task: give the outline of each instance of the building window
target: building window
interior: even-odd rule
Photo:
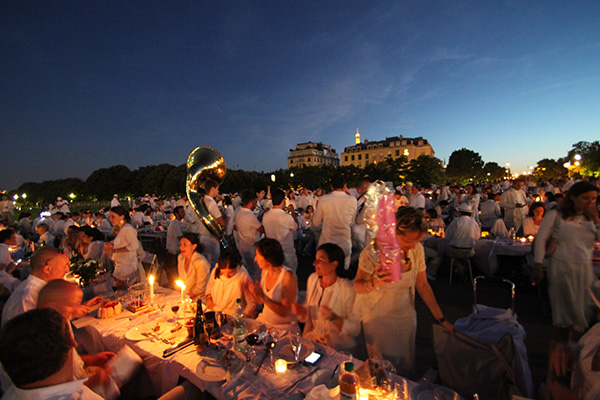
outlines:
[[[400,155],[400,151],[398,150],[396,150],[395,153],[396,156],[399,156]]]
[[[292,160],[290,160],[290,164],[293,164],[294,161]]]
[[[344,162],[345,160],[347,163],[348,159],[348,157],[346,154]]]
[[[311,160],[310,156],[307,160],[309,163]]]
[[[362,155],[360,153],[358,156],[358,160],[361,160],[362,159]]]
[[[352,162],[353,161],[355,160],[355,156],[353,154],[351,157]]]
[[[365,154],[365,160],[368,160],[369,158],[369,154],[367,154],[369,153]]]

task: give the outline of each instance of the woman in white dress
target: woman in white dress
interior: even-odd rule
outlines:
[[[539,282],[543,279],[543,264],[546,253],[546,243],[552,235],[556,240],[556,248],[549,260],[548,269],[549,293],[552,309],[553,325],[560,329],[561,339],[576,340],[578,335],[587,328],[591,314],[591,300],[589,289],[595,280],[592,264],[592,254],[595,241],[599,240],[600,220],[596,206],[599,188],[588,182],[583,181],[574,184],[567,193],[556,210],[549,211],[543,220],[534,244],[535,269],[532,275],[533,280]]]
[[[370,245],[360,254],[358,269],[354,284],[357,295],[355,301],[355,312],[361,318],[369,357],[381,357],[391,362],[396,368],[399,375],[410,373],[413,368],[415,359],[416,313],[414,306],[415,288],[436,320],[450,332],[454,332],[452,325],[447,322],[427,281],[424,251],[421,243],[427,230],[427,225],[422,212],[411,207],[403,207],[396,212],[396,237],[401,249],[401,260],[402,275],[399,281],[392,283],[390,270],[380,264]]]
[[[198,235],[193,233],[184,233],[180,240],[180,253],[177,257],[177,266],[179,277],[186,285],[186,291],[189,297],[194,300],[199,298],[205,302],[205,294],[210,272],[210,265],[207,259],[199,252],[203,249],[200,244]]]
[[[129,223],[129,212],[121,206],[110,208],[109,219],[117,236],[112,243],[105,243],[104,248],[105,253],[111,255],[114,264],[113,277],[115,281],[115,287],[125,287],[132,284],[137,283],[139,279],[137,254],[139,243],[137,236],[137,232]]]
[[[79,249],[80,254],[86,259],[100,260],[103,254],[104,244],[104,236],[97,228],[93,228],[89,226],[84,226],[86,227],[81,228],[82,232]]]
[[[545,208],[543,202],[535,202],[530,206],[528,216],[524,219],[522,227],[522,235],[517,236],[536,236],[538,232],[545,213]]]
[[[325,243],[318,247],[314,263],[315,272],[308,277],[306,299],[303,305],[292,303],[292,310],[305,324],[303,336],[314,341],[327,345],[339,351],[346,351],[358,356],[355,348],[357,344],[356,339],[361,329],[360,321],[353,312],[355,296],[355,291],[351,280],[345,278],[347,272],[344,268],[345,253],[338,245],[331,243]]]
[[[281,245],[277,240],[268,238],[263,238],[255,244],[256,248],[256,252],[255,261],[262,271],[261,275],[261,279],[259,283],[249,282],[248,288],[257,304],[264,304],[263,310],[257,320],[267,324],[288,329],[297,329],[292,327],[293,325],[297,327],[295,315],[291,312],[291,304],[297,300],[297,278],[294,272],[283,265],[284,259],[284,253]]]
[[[256,314],[256,305],[253,298],[248,291],[242,290],[247,286],[251,279],[246,269],[241,265],[241,257],[238,251],[231,247],[221,251],[217,264],[211,273],[206,290],[206,305],[208,309],[215,311],[221,311],[226,314],[233,315],[236,309],[236,300],[241,299],[245,317],[250,318],[255,318]]]

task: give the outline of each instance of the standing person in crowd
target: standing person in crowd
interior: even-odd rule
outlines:
[[[211,274],[206,291],[206,305],[208,309],[215,311],[220,311],[228,315],[234,315],[236,310],[236,303],[237,299],[241,299],[244,315],[246,318],[255,318],[256,314],[256,305],[250,292],[243,289],[251,283],[251,279],[246,269],[241,263],[241,257],[238,251],[234,247],[229,247],[221,252],[218,262]]]
[[[315,214],[313,218],[313,224],[316,226],[322,226],[322,231],[319,241],[319,245],[326,243],[331,243],[338,244],[342,249],[346,255],[345,262],[345,269],[349,269],[352,246],[351,231],[352,223],[355,217],[357,209],[357,199],[345,193],[345,182],[343,176],[338,173],[333,176],[331,180],[332,193],[323,196],[319,199]]]
[[[477,222],[479,223],[479,215],[480,195],[477,191],[474,184],[470,183],[465,186],[466,195],[462,198],[462,202],[465,202],[470,204],[472,211],[471,217]]]
[[[222,227],[226,227],[227,224],[220,211],[215,199],[218,195],[219,189],[219,183],[211,179],[210,178],[205,184],[206,193],[204,197],[204,203],[208,212]],[[220,249],[218,240],[210,233],[203,223],[199,223],[200,241],[205,250],[204,253],[212,268],[214,268],[219,256]]]
[[[298,287],[295,273],[283,265],[284,261],[284,255],[283,250],[280,244],[276,239],[264,238],[256,243],[256,262],[262,271],[260,283],[249,282],[247,289],[252,295],[256,303],[264,305],[263,311],[257,319],[261,322],[283,328],[287,329],[291,329],[292,325],[296,323],[296,318],[291,311],[291,304],[297,300]]]
[[[355,301],[355,311],[362,322],[369,358],[382,357],[392,363],[400,375],[405,375],[413,369],[415,360],[416,316],[414,305],[415,288],[436,320],[452,333],[454,332],[451,324],[446,321],[427,280],[424,250],[421,244],[428,228],[421,212],[410,207],[399,208],[396,214],[396,237],[401,249],[401,257],[402,279],[396,282],[391,282],[391,272],[384,266],[378,263],[376,254],[371,246],[367,246],[360,257],[358,270],[354,284],[357,295]]]
[[[544,203],[540,202],[535,202],[529,207],[529,211],[528,215],[524,220],[522,228],[522,235],[518,236],[536,236],[539,230],[539,228],[542,222],[545,211]]]
[[[246,190],[241,193],[242,205],[236,212],[234,216],[234,235],[236,239],[236,244],[246,267],[252,279],[258,280],[260,276],[260,271],[255,262],[255,243],[259,240],[262,233],[264,233],[264,228],[256,216],[253,212],[256,206],[258,200],[255,194],[248,190]]]
[[[169,282],[174,282],[177,274],[178,266],[178,256],[180,252],[180,241],[183,236],[182,221],[185,216],[185,211],[183,206],[177,206],[173,211],[174,219],[170,222],[167,230],[166,249],[168,254],[164,263],[164,269],[167,274]]]
[[[129,284],[133,284],[139,281],[137,253],[139,244],[136,231],[129,223],[129,212],[120,206],[111,208],[109,214],[109,218],[115,232],[116,236],[112,243],[105,243],[104,250],[106,254],[111,255],[114,265],[113,277],[115,281],[115,286],[120,287],[125,287]]]
[[[297,270],[298,262],[294,245],[294,234],[298,228],[297,220],[290,214],[284,211],[285,203],[285,193],[280,189],[275,189],[272,193],[273,208],[265,213],[263,217],[263,224],[266,237],[276,239],[281,244],[284,251],[285,261],[285,265],[294,272]]]
[[[198,235],[191,233],[184,233],[180,239],[180,253],[177,257],[177,268],[179,279],[185,283],[188,296],[194,300],[200,298],[204,303],[205,299],[205,294],[210,272],[210,265],[205,257],[201,253],[203,248],[199,242]]]
[[[514,228],[516,232],[522,224],[524,219],[528,212],[526,194],[521,189],[523,185],[523,180],[519,178],[513,180],[512,187],[501,194],[500,206],[504,209],[505,215],[504,219],[507,229]]]
[[[14,317],[36,307],[39,293],[43,286],[48,282],[55,279],[63,279],[65,274],[69,271],[69,260],[68,256],[59,252],[59,250],[53,247],[43,247],[35,251],[30,260],[31,273],[26,280],[19,284],[9,298],[4,307],[2,314],[2,325]]]
[[[314,263],[315,272],[308,277],[306,299],[303,305],[292,303],[292,310],[305,324],[303,336],[315,341],[329,346],[337,350],[350,352],[354,355],[358,355],[356,339],[361,330],[360,321],[354,314],[354,307],[355,293],[352,281],[345,278],[348,272],[343,268],[345,256],[343,251],[337,244],[325,243],[318,248]]]
[[[600,220],[596,206],[599,188],[586,181],[582,181],[573,185],[561,202],[557,210],[550,210],[543,219],[534,244],[535,269],[531,277],[539,283],[543,277],[543,262],[546,255],[546,243],[552,235],[556,241],[555,251],[550,257],[548,266],[549,296],[551,301],[553,324],[561,330],[561,340],[575,340],[588,326],[591,311],[589,307],[590,301],[589,289],[595,280],[591,259],[595,241],[600,240]]]
[[[110,204],[110,208],[117,207],[121,206],[118,196],[118,194],[114,194],[112,199],[111,200]]]

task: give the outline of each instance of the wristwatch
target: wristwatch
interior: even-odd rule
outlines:
[[[446,318],[443,316],[439,319],[437,319],[437,321],[440,325],[444,323],[445,322],[447,322]]]

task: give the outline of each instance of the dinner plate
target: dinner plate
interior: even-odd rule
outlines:
[[[137,326],[133,327],[126,332],[125,338],[132,341],[139,341],[152,338],[152,336],[148,336],[142,335],[142,333],[149,332],[155,335],[159,335],[163,334],[166,330],[166,328],[169,324],[163,321],[157,323],[153,321]],[[158,324],[159,330],[157,331],[153,330]]]
[[[443,386],[435,385],[420,384],[413,388],[411,392],[410,398],[413,400],[462,400],[462,398],[455,392]]]
[[[217,359],[210,359],[206,358],[201,360],[198,364],[196,370],[196,374],[203,380],[209,382],[216,382],[225,381],[227,378],[227,369],[225,363]],[[238,358],[231,359],[231,370],[230,374],[232,375],[238,372],[242,369],[243,365],[242,361]]]
[[[290,363],[295,363],[291,342],[289,337],[284,337],[278,341],[273,351],[274,358],[279,359],[283,359]],[[298,359],[298,363],[303,360],[314,351],[314,342],[304,338],[301,338],[301,347]]]

